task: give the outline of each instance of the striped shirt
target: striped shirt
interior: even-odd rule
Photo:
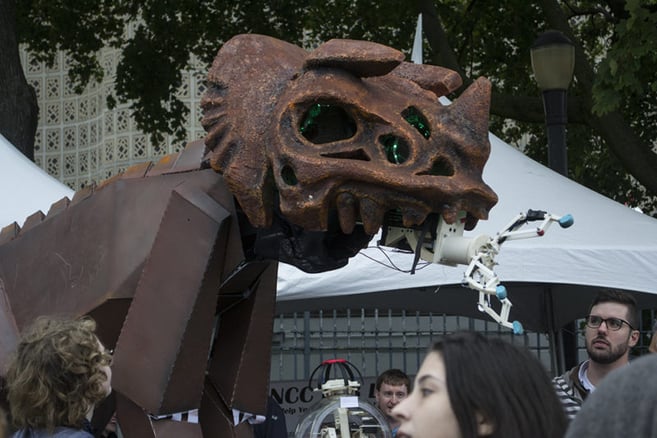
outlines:
[[[573,419],[580,410],[583,399],[575,388],[574,386],[568,384],[566,380],[568,377],[566,373],[564,375],[556,377],[552,380],[552,382],[558,397],[563,407],[569,421]]]
[[[581,369],[588,366],[588,361],[584,361],[560,376],[555,377],[552,381],[554,388],[567,416],[568,420],[572,420],[579,411],[583,402],[589,394],[589,390],[582,384],[579,374]]]

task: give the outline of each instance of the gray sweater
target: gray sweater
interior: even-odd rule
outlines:
[[[614,371],[607,376],[583,404],[581,409],[567,430],[566,438],[594,437],[617,438],[635,437],[648,438],[657,438],[657,354],[651,354],[632,361],[630,365]]]

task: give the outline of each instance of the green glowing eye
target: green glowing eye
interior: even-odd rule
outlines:
[[[386,135],[381,138],[380,141],[383,146],[388,161],[394,164],[401,164],[407,160],[409,156],[409,148],[407,143],[402,139],[396,136],[392,135]]]
[[[307,132],[314,127],[317,123],[317,119],[322,113],[324,111],[331,107],[327,104],[314,104],[308,111],[299,129],[302,134]]]
[[[419,133],[428,139],[430,137],[431,133],[427,119],[414,107],[410,107],[402,112],[402,117],[410,124],[418,130]]]

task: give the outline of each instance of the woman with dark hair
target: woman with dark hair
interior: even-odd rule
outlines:
[[[471,437],[515,438],[536,437],[554,438],[563,436],[567,427],[567,420],[546,371],[536,357],[526,350],[499,339],[486,337],[476,332],[460,332],[445,337],[433,345],[416,376],[413,392],[392,411],[401,421],[399,436],[412,438]]]
[[[12,438],[43,438],[47,437],[92,438],[89,421],[95,405],[111,392],[111,357],[95,334],[96,323],[88,318],[78,320],[39,318],[23,335],[10,362],[6,377],[12,422],[19,429]]]

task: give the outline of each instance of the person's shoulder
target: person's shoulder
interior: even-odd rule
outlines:
[[[52,438],[94,438],[92,434],[86,431],[78,429],[66,428],[58,428],[52,436]]]
[[[580,364],[559,376],[557,376],[552,379],[552,383],[558,398],[562,405],[569,420],[572,420],[578,412],[583,401],[583,398],[576,389],[571,377],[574,372],[576,376]]]
[[[559,398],[566,396],[568,396],[571,391],[572,393],[572,387],[568,383],[564,376],[557,376],[552,379],[552,384]]]
[[[54,438],[94,438],[93,435],[88,432],[81,430],[71,429],[67,429],[59,430],[51,437]]]
[[[555,386],[570,386],[569,384],[572,375],[577,375],[578,371],[582,364],[582,362],[574,367],[564,372],[564,373],[553,378],[552,381]]]
[[[83,430],[61,427],[57,427],[53,433],[43,430],[30,430],[22,429],[14,433],[10,438],[94,438],[92,434]]]

